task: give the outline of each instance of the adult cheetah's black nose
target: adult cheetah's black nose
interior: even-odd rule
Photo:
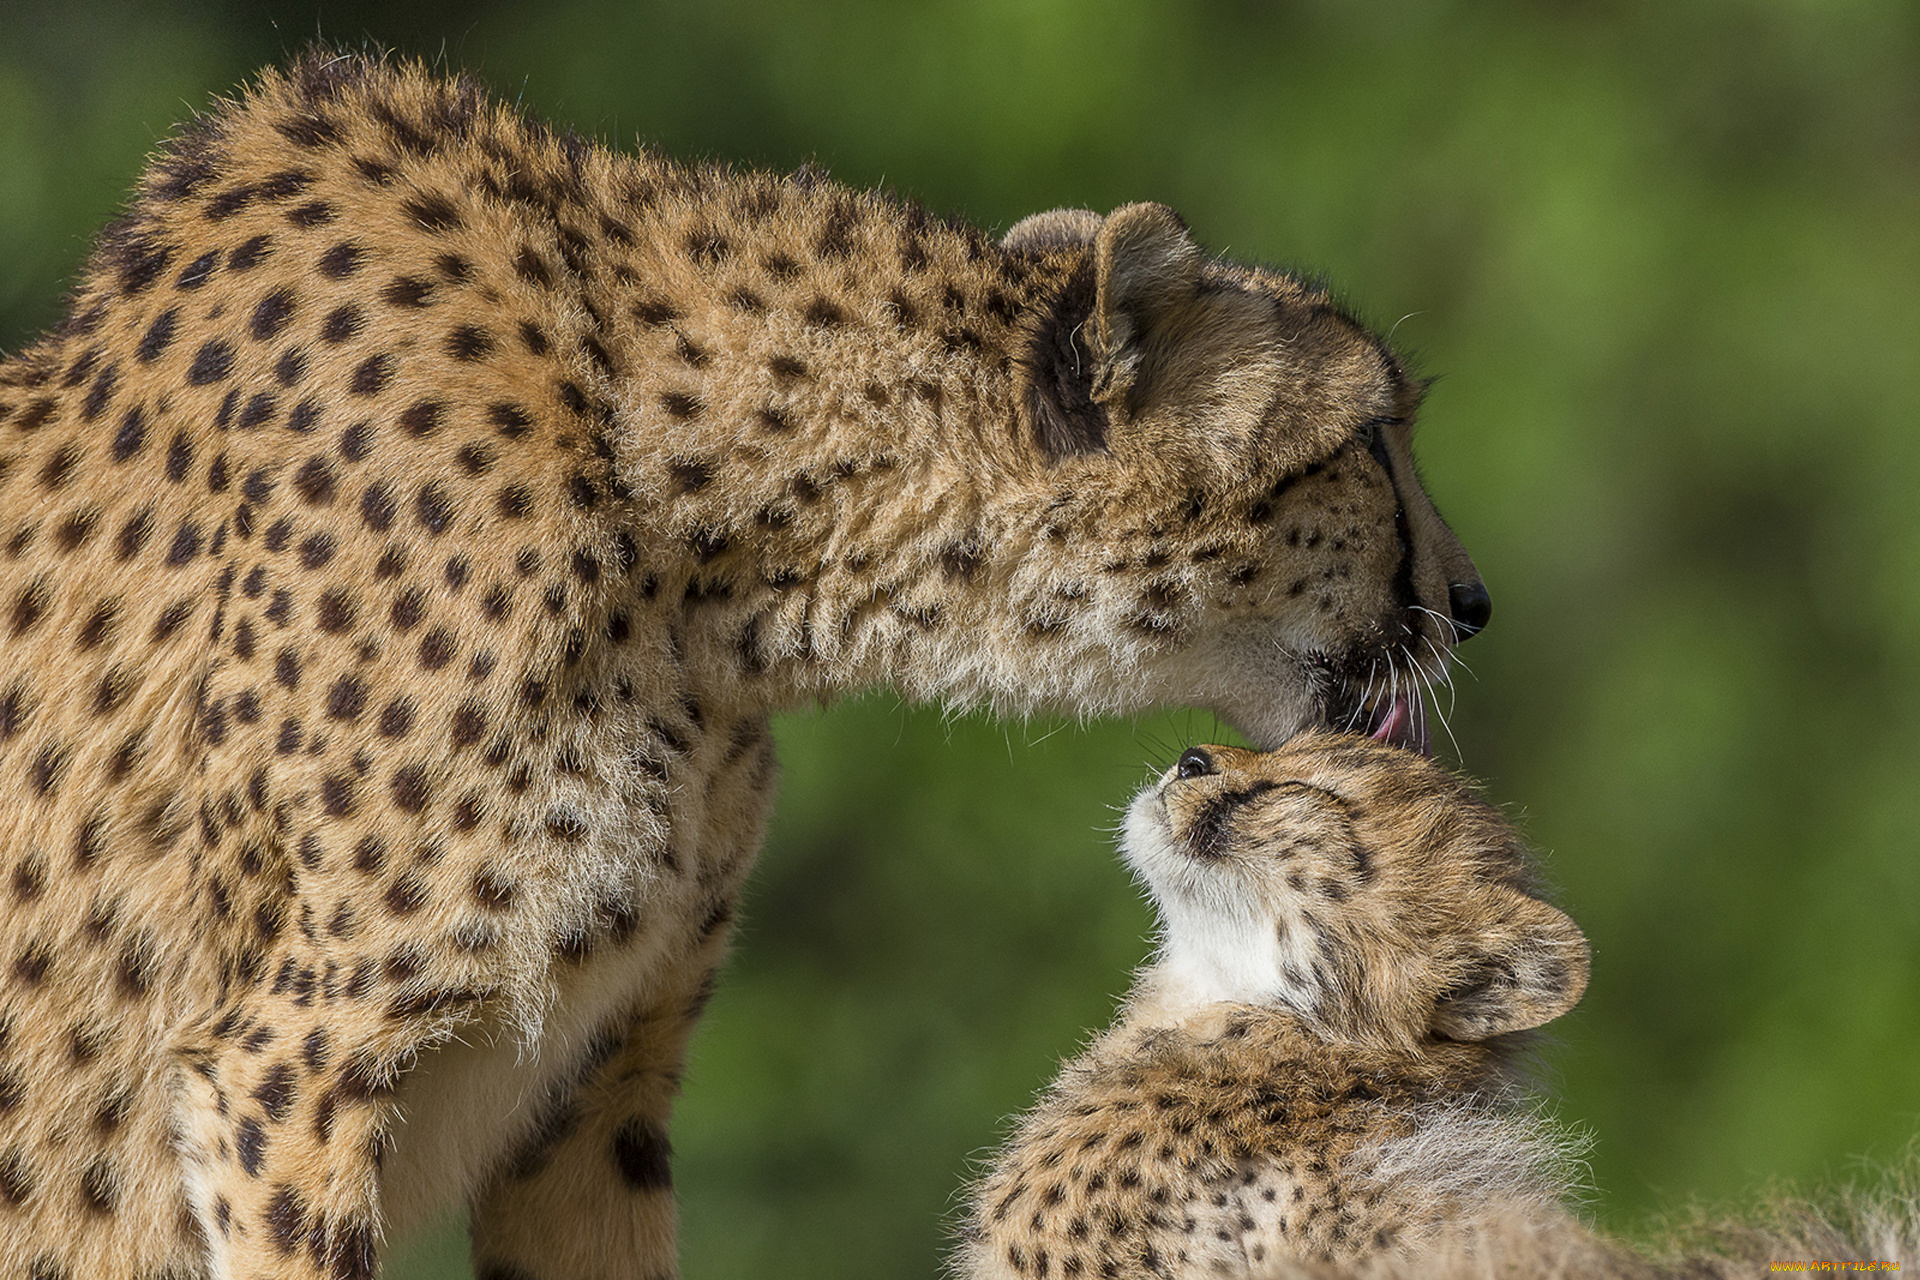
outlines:
[[[1491,598],[1483,582],[1476,578],[1472,582],[1450,584],[1449,601],[1452,617],[1457,629],[1458,641],[1471,638],[1486,627],[1492,612]]]

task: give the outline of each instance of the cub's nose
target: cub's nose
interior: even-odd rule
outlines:
[[[1178,760],[1175,770],[1176,778],[1187,779],[1217,773],[1217,765],[1208,751],[1199,747],[1193,747],[1184,752]]]
[[[1451,584],[1449,588],[1450,611],[1457,628],[1459,641],[1471,638],[1486,627],[1492,612],[1491,598],[1484,584],[1477,578],[1470,582]]]

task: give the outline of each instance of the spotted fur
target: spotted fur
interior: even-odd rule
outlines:
[[[1061,1280],[1076,1277],[1263,1277],[1298,1263],[1349,1263],[1383,1251],[1416,1249],[1480,1216],[1552,1218],[1560,1212],[1567,1144],[1512,1103],[1514,1036],[1566,1012],[1586,987],[1587,944],[1570,919],[1535,896],[1524,848],[1501,817],[1433,763],[1400,749],[1349,736],[1305,734],[1272,754],[1197,747],[1134,802],[1125,825],[1125,855],[1158,902],[1165,926],[1161,957],[1143,973],[1120,1019],[1064,1071],[974,1191],[957,1271],[968,1280]]]
[[[451,1203],[471,1205],[476,1268],[491,1280],[671,1276],[675,1266],[668,1118],[688,1031],[707,997],[772,792],[769,713],[875,685],[957,704],[1095,714],[1205,704],[1269,743],[1305,724],[1365,718],[1397,733],[1415,667],[1439,676],[1454,640],[1486,620],[1485,590],[1413,478],[1408,436],[1419,390],[1384,344],[1299,280],[1209,259],[1163,206],[1040,216],[999,243],[880,193],[605,151],[416,67],[316,53],[209,112],[165,144],[90,261],[60,328],[0,366],[0,1277],[369,1277],[385,1240]]]
[[[1602,1233],[1572,1210],[1519,1203],[1446,1226],[1416,1251],[1382,1250],[1340,1264],[1279,1256],[1255,1272],[1259,1280],[1604,1280],[1748,1280],[1780,1272],[1890,1272],[1910,1269],[1920,1261],[1920,1196],[1917,1192],[1912,1155],[1874,1182],[1826,1190],[1813,1196],[1780,1194],[1729,1215],[1710,1216],[1695,1207],[1649,1238],[1638,1232],[1633,1240]]]

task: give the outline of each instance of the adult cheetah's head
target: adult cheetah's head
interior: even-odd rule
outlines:
[[[1103,603],[1113,666],[1136,681],[1131,703],[1209,705],[1259,744],[1273,746],[1305,726],[1347,728],[1424,751],[1428,745],[1421,689],[1444,676],[1452,646],[1484,627],[1492,605],[1473,563],[1417,483],[1409,436],[1422,388],[1381,341],[1298,278],[1208,258],[1167,207],[1137,203],[1105,216],[1061,209],[1015,225],[1002,247],[1061,272],[1066,283],[1030,318],[1020,364],[1027,451],[1041,500],[1024,515],[1052,545],[1054,573],[1017,576],[1015,599],[1031,618],[1072,621],[1062,599]]]
[[[1510,824],[1449,772],[1406,751],[1350,735],[1310,733],[1266,754],[1213,746],[1193,748],[1134,801],[1126,819],[1123,854],[1157,901],[1164,921],[1163,962],[1191,999],[1248,1003],[1292,1010],[1332,1039],[1411,1053],[1430,1037],[1472,1041],[1538,1026],[1569,1010],[1584,992],[1588,973],[1587,942],[1571,918],[1538,898],[1526,850]]]

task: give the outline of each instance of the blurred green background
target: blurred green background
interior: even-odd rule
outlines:
[[[501,94],[610,142],[785,168],[810,158],[852,184],[887,183],[997,231],[1035,208],[1165,200],[1216,250],[1321,272],[1437,381],[1419,440],[1429,486],[1477,557],[1497,603],[1494,627],[1470,646],[1453,726],[1466,765],[1527,823],[1596,956],[1592,991],[1561,1031],[1550,1077],[1567,1119],[1591,1128],[1598,1214],[1623,1227],[1690,1196],[1729,1197],[1779,1174],[1813,1183],[1898,1155],[1920,1123],[1920,393],[1920,6],[1902,1],[1274,4],[1245,0],[711,0],[680,6],[606,0],[416,5],[293,0],[0,2],[0,348],[15,349],[56,317],[59,292],[154,144],[179,118],[315,37],[389,46],[481,72]],[[876,699],[781,721],[787,782],[728,977],[697,1044],[676,1134],[688,1279],[933,1276],[961,1177],[1123,987],[1151,922],[1108,847],[1115,808],[1155,764],[1220,731],[1204,716],[1173,715],[1134,725],[995,724]],[[465,1275],[456,1229],[400,1255],[399,1280]]]

